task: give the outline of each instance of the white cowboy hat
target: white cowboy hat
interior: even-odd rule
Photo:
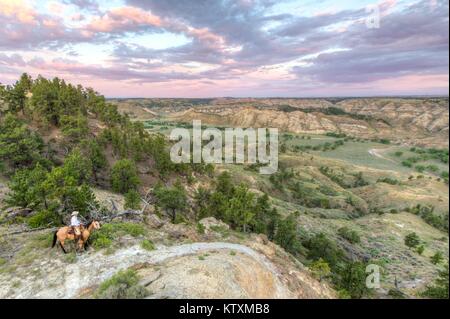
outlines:
[[[76,216],[80,213],[77,211],[73,211],[71,215],[72,216]]]

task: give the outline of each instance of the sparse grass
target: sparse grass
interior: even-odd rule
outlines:
[[[220,234],[224,237],[226,237],[230,236],[230,230],[222,226],[214,225],[210,227],[211,230]]]
[[[205,228],[203,224],[199,223],[197,223],[196,227],[198,235],[199,234],[205,234]]]
[[[76,262],[77,261],[77,257],[75,252],[71,252],[65,255],[65,261],[70,264],[72,264]]]
[[[205,260],[207,256],[208,258],[209,254],[205,253],[206,254],[199,255],[198,258],[200,260]]]
[[[156,248],[154,244],[151,240],[146,239],[141,242],[141,247],[146,250],[149,251],[155,250]]]

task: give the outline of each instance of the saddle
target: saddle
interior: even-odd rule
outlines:
[[[73,236],[77,237],[81,236],[82,231],[84,227],[81,225],[77,227],[75,226],[70,226],[68,232],[68,234],[75,235]]]

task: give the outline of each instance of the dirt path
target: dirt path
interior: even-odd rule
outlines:
[[[139,263],[146,263],[152,265],[158,265],[170,259],[203,253],[208,251],[221,250],[228,250],[244,254],[254,260],[273,277],[275,290],[273,294],[275,298],[291,298],[291,293],[281,282],[275,266],[262,254],[244,245],[221,242],[214,242],[210,243],[201,243],[185,244],[177,246],[160,246],[154,251],[145,251],[138,245],[118,250],[114,254],[105,255],[101,252],[90,253],[79,256],[74,264],[65,264],[59,261],[42,260],[38,266],[39,271],[46,274],[40,278],[23,280],[21,286],[13,289],[13,294],[10,289],[12,284],[7,278],[0,277],[0,298],[73,298],[78,296],[83,289],[96,285],[109,278],[120,270],[125,269]]]
[[[386,157],[382,154],[381,155],[381,151],[385,151],[388,150],[384,148],[382,149],[369,149],[368,152],[371,155],[391,162],[396,163],[395,161],[391,159]]]

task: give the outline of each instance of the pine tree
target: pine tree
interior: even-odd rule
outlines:
[[[27,167],[31,166],[42,158],[41,153],[44,145],[42,139],[36,134],[30,131],[23,122],[13,115],[8,113],[0,123],[0,160],[6,161],[8,163],[14,168]]]
[[[300,243],[298,237],[297,223],[296,220],[297,214],[293,213],[287,217],[279,221],[276,233],[274,239],[275,242],[289,252],[293,254],[297,254],[299,249]]]
[[[428,286],[426,290],[424,291],[422,295],[426,297],[437,299],[448,299],[449,297],[449,265],[447,264],[444,268],[443,270],[439,271],[439,277],[435,280],[434,285],[432,285]]]
[[[340,278],[339,287],[340,287],[348,292],[352,298],[359,299],[368,294],[370,289],[366,285],[366,271],[365,273],[366,265],[361,262],[350,262],[345,264],[345,265],[340,272],[341,280]]]
[[[406,246],[413,248],[417,247],[420,243],[420,239],[418,235],[414,232],[412,232],[407,235],[404,240]]]
[[[111,177],[111,184],[114,191],[124,194],[131,190],[136,190],[140,182],[137,170],[135,163],[128,159],[124,159],[116,162],[112,168]]]
[[[127,209],[139,210],[141,206],[141,198],[139,194],[136,190],[129,190],[125,195],[125,201],[124,208]]]
[[[160,186],[156,187],[154,193],[157,200],[157,205],[164,209],[164,210],[168,211],[171,216],[172,222],[176,222],[177,218],[177,213],[185,209],[187,202],[187,198],[184,189],[180,184],[176,184],[175,186],[171,187],[164,187]]]
[[[432,256],[431,257],[431,262],[435,265],[436,265],[442,262],[443,260],[443,254],[441,252],[437,252]]]

